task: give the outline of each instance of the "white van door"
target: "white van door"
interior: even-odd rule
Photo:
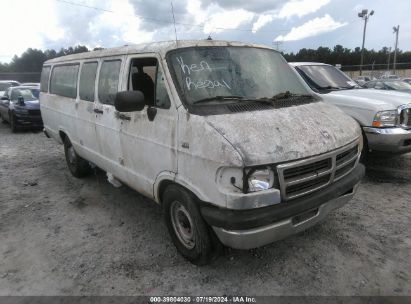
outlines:
[[[171,101],[169,88],[162,69],[161,65],[155,56],[151,57],[128,56],[125,68],[127,72],[124,77],[122,90],[139,90],[143,92],[147,105],[143,110],[130,113],[120,113],[123,117],[120,136],[125,165],[127,167],[129,176],[128,183],[138,191],[150,197],[154,196],[153,189],[156,179],[160,174],[172,175],[177,172],[176,130],[177,118],[177,109]]]
[[[118,119],[118,113],[114,107],[114,100],[119,88],[119,83],[122,67],[123,57],[111,57],[109,58],[104,58],[101,63],[98,75],[97,102],[94,107],[96,133],[99,145],[100,154],[102,158],[97,165],[106,171],[121,179],[126,177],[124,170],[124,162],[120,140],[120,127],[122,121]]]
[[[79,92],[77,100],[76,98],[77,120],[76,126],[80,147],[81,147],[83,156],[87,159],[95,161],[100,155],[100,149],[97,136],[95,124],[96,113],[94,112],[96,95],[95,91],[97,76],[98,61],[94,60],[95,61],[83,62],[81,65],[79,83]]]

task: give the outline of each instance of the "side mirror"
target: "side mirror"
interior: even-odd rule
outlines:
[[[24,102],[24,98],[21,96],[19,96],[18,99],[18,104],[20,105],[24,105],[25,103]]]
[[[114,103],[115,109],[120,112],[127,112],[140,111],[144,109],[145,105],[145,101],[144,94],[140,91],[125,91],[123,92],[118,92],[116,95]]]

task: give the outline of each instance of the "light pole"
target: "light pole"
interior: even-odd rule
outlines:
[[[395,47],[394,52],[393,71],[394,75],[396,74],[396,62],[397,48],[398,42],[399,28],[400,26],[398,25],[397,27],[393,27],[393,30],[396,35]]]
[[[374,11],[372,9],[370,13],[368,13],[368,9],[363,9],[359,14],[358,12],[358,17],[362,18],[364,21],[363,37],[361,54],[360,73],[361,76],[362,74],[363,59],[364,47],[366,32],[366,28],[369,17],[373,15],[374,13]]]

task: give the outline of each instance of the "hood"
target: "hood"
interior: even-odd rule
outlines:
[[[396,91],[391,91],[371,89],[351,89],[345,90],[333,91],[329,93],[321,95],[324,99],[328,99],[330,97],[338,99],[345,99],[350,98],[351,100],[355,98],[365,106],[379,110],[389,110],[396,109],[398,106],[411,103],[411,95],[407,93]]]
[[[15,103],[15,107],[22,108],[29,110],[36,110],[40,109],[40,105],[38,100],[33,100],[31,101],[25,101],[23,106],[19,105],[16,101]]]
[[[310,104],[278,109],[209,116],[205,118],[207,122],[211,126],[231,143],[241,156],[245,166],[284,162],[321,154],[341,147],[352,142],[362,134],[356,122],[336,107],[322,102],[316,102]]]

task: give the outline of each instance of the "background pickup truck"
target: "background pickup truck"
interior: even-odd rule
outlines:
[[[293,62],[289,63],[298,73],[310,88],[326,102],[332,103],[351,116],[361,125],[363,131],[364,143],[364,151],[381,151],[393,153],[405,153],[411,151],[411,95],[406,93],[368,89],[364,89],[359,86],[345,74],[335,67],[327,64],[311,62]]]

